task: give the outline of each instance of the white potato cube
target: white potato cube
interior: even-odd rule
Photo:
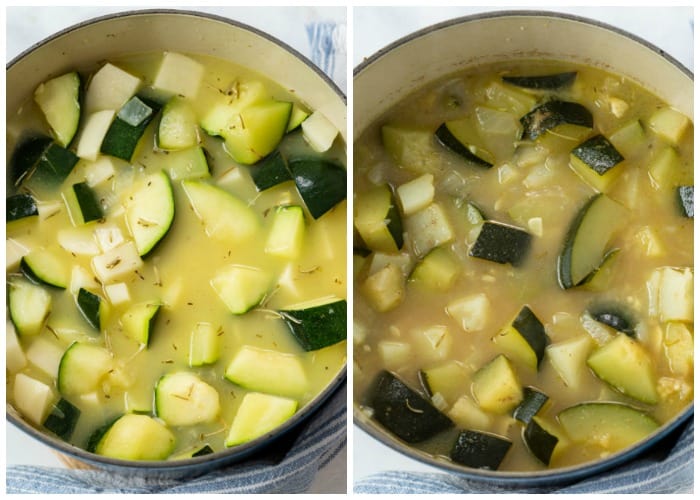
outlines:
[[[469,332],[482,330],[486,324],[490,310],[490,302],[485,294],[479,292],[478,294],[470,295],[457,299],[449,303],[447,307],[448,314],[459,323],[465,331]]]
[[[102,283],[106,284],[121,280],[125,276],[131,274],[142,266],[143,262],[140,257],[133,240],[127,242],[104,253],[93,257],[92,262],[93,270]]]
[[[88,113],[104,110],[119,110],[137,91],[141,84],[141,80],[135,76],[125,71],[110,63],[107,63],[94,74],[90,81],[85,98],[85,108]]]
[[[164,56],[153,84],[155,88],[174,94],[189,98],[196,98],[204,75],[204,68],[200,63],[184,55],[173,52],[166,52]]]
[[[318,152],[325,152],[331,147],[338,133],[338,129],[319,111],[314,111],[307,119],[303,121],[301,125],[304,138],[313,149]]]
[[[102,110],[87,116],[78,140],[76,152],[77,156],[84,159],[95,161],[100,153],[101,144],[114,118],[115,114],[115,110]]]

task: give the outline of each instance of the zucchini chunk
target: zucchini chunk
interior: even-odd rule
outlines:
[[[156,135],[158,147],[167,150],[180,150],[195,147],[198,141],[196,115],[188,102],[180,96],[175,96],[169,100],[163,108]]]
[[[219,270],[210,282],[211,286],[230,311],[234,314],[239,315],[244,314],[261,303],[270,289],[273,277],[268,270],[234,264]]]
[[[60,258],[50,251],[36,249],[30,252],[21,259],[20,266],[20,270],[25,277],[34,284],[45,284],[60,289],[64,289],[68,286],[69,278],[69,270],[66,264]]]
[[[577,74],[576,70],[571,72],[564,72],[552,74],[531,76],[503,76],[502,80],[506,83],[520,87],[537,90],[557,90],[571,85],[575,81]]]
[[[617,336],[593,352],[587,359],[587,363],[595,375],[615,389],[624,394],[648,404],[656,404],[658,400],[653,362],[643,347],[638,342],[623,334]]]
[[[160,304],[147,302],[132,305],[121,317],[121,321],[125,334],[142,345],[148,346],[151,337],[151,333],[155,320],[160,309]]]
[[[499,263],[509,263],[517,267],[523,261],[529,250],[532,237],[527,231],[517,227],[494,221],[485,221],[482,225],[476,240],[469,251],[470,256],[492,261]]]
[[[289,120],[286,132],[288,133],[292,131],[297,129],[309,116],[310,112],[301,105],[295,102],[292,106],[291,114]]]
[[[48,147],[54,141],[49,137],[42,134],[37,136],[31,136],[20,139],[10,157],[9,170],[12,176],[11,180],[14,186],[18,186],[32,173],[36,165]]]
[[[447,124],[443,123],[435,132],[435,137],[441,145],[455,153],[471,163],[484,168],[491,168],[494,164],[478,156],[470,149],[470,145],[462,143],[450,130]]]
[[[101,219],[104,215],[98,199],[95,192],[90,188],[86,182],[80,182],[82,183],[77,183],[72,186],[73,193],[77,202],[77,206],[82,223],[87,223],[91,221]]]
[[[575,217],[570,226],[565,240],[562,252],[558,259],[558,278],[560,286],[564,289],[572,288],[581,284],[588,278],[593,275],[605,260],[610,240],[624,224],[626,217],[626,209],[619,204],[603,194],[597,194],[588,200]]]
[[[297,309],[288,309],[279,311],[294,337],[305,351],[314,351],[340,342],[347,339],[347,304],[345,300],[337,300],[330,303]]]
[[[81,82],[78,72],[71,72],[41,83],[34,92],[34,100],[41,110],[58,144],[63,147],[69,146],[77,131],[80,118],[80,96]]]
[[[95,329],[99,331],[101,330],[101,313],[104,312],[104,306],[102,306],[102,299],[100,296],[89,291],[84,288],[80,288],[76,300],[77,305],[79,310],[87,322]]]
[[[103,378],[109,373],[113,366],[112,356],[105,348],[83,342],[76,341],[67,348],[60,361],[57,380],[57,386],[60,393],[65,397],[84,394],[97,390]]]
[[[168,232],[174,219],[175,209],[172,187],[168,176],[163,170],[145,178],[136,184],[126,203],[126,221],[135,243],[139,255],[143,257],[153,250],[157,243],[161,241]]]
[[[52,189],[58,186],[66,179],[73,169],[79,159],[73,152],[60,146],[56,142],[51,142],[42,152],[35,163],[30,168],[23,183],[24,186],[31,190],[39,190]]]
[[[346,199],[347,171],[340,165],[332,161],[319,158],[305,157],[289,158],[288,166],[300,195],[313,218],[317,219],[341,202]]]
[[[134,96],[120,109],[111,124],[105,135],[100,148],[100,152],[125,160],[130,161],[140,140],[149,124],[156,114],[159,107],[155,102]]]
[[[691,122],[689,118],[673,108],[667,107],[658,110],[649,118],[648,123],[649,128],[656,134],[672,144],[677,145]]]
[[[287,181],[294,180],[287,164],[287,158],[278,150],[263,159],[250,169],[250,173],[258,191],[263,191],[270,188]]]
[[[496,335],[492,339],[495,344],[505,351],[505,353],[522,362],[536,372],[542,360],[549,340],[542,323],[526,304],[520,311],[513,321]]]
[[[67,442],[71,437],[81,413],[81,410],[62,397],[52,408],[43,425],[46,429],[55,434]]]
[[[473,374],[471,391],[474,397],[481,408],[494,413],[506,414],[512,411],[523,399],[523,391],[514,369],[505,355],[500,354]]]
[[[118,459],[131,460],[162,460],[166,458],[172,453],[176,442],[175,437],[166,426],[150,416],[138,414],[125,414],[112,423],[107,425],[106,429],[102,428],[97,430],[95,435],[90,439],[92,445],[88,446],[89,450],[100,455]]]
[[[391,188],[387,183],[373,188],[364,193],[358,194],[354,204],[355,210],[354,224],[365,245],[370,249],[385,252],[397,252],[403,247],[404,241],[402,220]]]
[[[448,290],[459,274],[461,270],[458,260],[452,251],[446,246],[440,246],[432,250],[418,263],[409,276],[409,281],[433,291],[444,291]]]
[[[517,420],[527,425],[546,403],[550,399],[547,395],[540,391],[531,387],[525,387],[523,390],[523,398],[520,404],[513,410],[513,417]]]
[[[547,466],[549,465],[554,451],[560,439],[555,435],[549,432],[538,417],[533,417],[528,422],[523,432],[523,439],[530,453]]]
[[[434,178],[432,174],[424,174],[412,180],[402,184],[396,188],[396,198],[400,206],[403,215],[408,216],[413,214],[429,206],[433,201],[435,190],[433,182]]]
[[[252,165],[273,152],[278,146],[286,132],[292,106],[291,102],[268,100],[248,106],[232,119],[228,126],[218,131],[225,141],[225,151],[237,162],[244,165]]]
[[[211,176],[208,162],[206,152],[203,148],[196,146],[190,148],[169,152],[168,160],[167,173],[171,180],[176,181],[187,179],[196,179],[207,178]]]
[[[196,215],[204,224],[206,234],[213,238],[233,244],[241,243],[254,236],[259,232],[261,225],[258,215],[243,201],[224,190],[202,181],[190,180],[184,180],[182,185]]]
[[[265,253],[290,260],[294,260],[298,258],[301,252],[304,240],[305,228],[305,223],[303,210],[301,206],[295,205],[289,205],[287,206],[279,206],[275,208],[271,227],[266,240],[265,247]]]
[[[209,444],[205,444],[200,446],[195,447],[185,452],[169,457],[170,460],[181,460],[203,456],[214,453],[214,451]]]
[[[512,445],[510,440],[494,434],[470,430],[463,430],[459,434],[457,439],[450,452],[450,457],[453,461],[469,467],[482,469],[497,470]]]
[[[10,280],[8,293],[9,309],[10,317],[17,331],[20,336],[35,335],[40,332],[51,311],[52,297],[50,293],[43,287],[35,285],[24,279],[20,278]]]
[[[220,411],[219,395],[216,389],[202,380],[193,373],[185,372],[177,372],[164,375],[158,380],[155,389],[155,414],[167,424],[173,426],[184,426],[215,421],[219,415]]]
[[[195,326],[191,334],[190,341],[189,366],[194,367],[215,363],[218,359],[220,354],[219,343],[219,336],[223,334],[223,328],[216,329],[211,323],[199,322]]]
[[[436,172],[440,169],[440,163],[435,161],[435,142],[433,130],[409,128],[398,125],[384,125],[381,130],[383,147],[391,159],[400,166],[419,173]]]
[[[636,334],[634,321],[625,312],[621,311],[619,306],[615,307],[607,307],[595,306],[589,312],[592,318],[599,322],[604,324],[630,337],[635,338]]]
[[[543,104],[532,110],[520,119],[521,124],[523,127],[522,140],[534,140],[549,130],[563,124],[569,124],[587,128],[593,128],[593,117],[590,111],[581,104],[573,102],[555,100],[551,100]]]
[[[339,132],[338,130],[324,114],[317,110],[301,122],[302,133],[304,140],[309,144],[314,151],[321,153],[329,150]]]
[[[590,351],[593,342],[590,335],[584,334],[559,342],[547,346],[546,351],[547,356],[552,366],[566,386],[575,389],[579,388],[582,381],[583,375],[590,373],[586,368],[586,360]]]
[[[23,193],[19,193],[6,198],[6,222],[10,222],[40,215],[39,214],[38,207],[34,198],[29,194]]]
[[[679,186],[677,189],[678,198],[681,210],[682,216],[689,218],[694,218],[694,186]]]
[[[309,388],[309,381],[300,360],[296,355],[263,349],[251,346],[244,345],[235,355],[226,369],[225,378],[233,383],[250,390],[292,398],[299,398],[306,394]]]
[[[580,144],[571,151],[570,158],[570,164],[574,171],[595,189],[601,192],[605,191],[610,184],[615,180],[620,173],[620,169],[612,169],[625,159],[603,135],[596,135]]]
[[[624,448],[640,441],[657,429],[659,425],[651,416],[630,406],[621,403],[603,402],[592,402],[579,404],[565,409],[558,414],[557,418],[568,436],[575,442],[590,444],[595,444],[609,451],[614,451]]]
[[[368,390],[366,404],[374,410],[373,417],[388,430],[403,440],[410,443],[417,443],[425,440],[445,430],[450,428],[454,425],[450,419],[438,410],[427,400],[390,372],[383,370],[376,377]]]
[[[428,397],[433,398],[436,394],[440,394],[444,399],[448,406],[452,406],[465,392],[468,381],[467,373],[464,367],[459,363],[455,361],[450,361],[433,367],[419,370],[418,376],[421,386]]]
[[[294,415],[298,407],[298,402],[293,399],[255,392],[245,394],[241,404],[236,413],[225,441],[225,446],[230,447],[246,443],[273,431]]]

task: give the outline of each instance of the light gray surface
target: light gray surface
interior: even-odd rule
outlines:
[[[243,7],[232,8],[216,7],[181,7],[188,10],[197,10],[228,17],[266,32],[289,45],[311,60],[310,48],[304,24],[316,21],[332,21],[344,28],[346,21],[346,9],[342,7],[304,7],[300,8],[284,7],[267,8]],[[122,11],[135,10],[135,7],[7,7],[6,12],[6,63],[31,46],[58,31],[92,18]],[[60,467],[64,466],[55,453],[8,423],[6,427],[6,464],[27,464]],[[344,493],[347,489],[347,446],[337,457],[321,470],[311,488],[310,493]],[[337,73],[332,75],[341,89],[345,91],[346,78],[345,65],[339,63]],[[345,58],[345,52],[337,56]]]
[[[689,7],[659,7],[655,8],[637,7],[548,7],[536,9],[562,12],[594,19],[630,32],[654,44],[674,57],[688,68],[693,70],[693,9]],[[470,15],[494,9],[467,7],[436,8],[432,7],[354,7],[353,12],[353,62],[355,66],[387,45],[415,31],[452,18]],[[391,470],[437,472],[435,468],[422,464],[388,448],[355,426],[353,430],[353,480],[356,481],[374,473]]]

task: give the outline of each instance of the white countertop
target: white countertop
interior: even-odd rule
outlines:
[[[589,18],[620,28],[643,38],[667,52],[688,68],[693,70],[693,7],[678,8],[672,7],[655,8],[637,7],[630,8],[614,7],[542,7],[537,9],[562,12]],[[438,8],[434,7],[354,7],[353,12],[353,62],[355,66],[385,46],[415,31],[449,19],[497,9],[469,7]],[[437,472],[435,468],[422,464],[388,448],[354,425],[352,434],[353,482],[375,473],[390,470]],[[519,10],[525,7],[512,7],[504,10]]]
[[[311,60],[310,46],[304,26],[308,23],[316,21],[333,21],[344,29],[346,22],[346,9],[342,7],[304,7],[300,8],[284,7],[265,8],[245,7],[228,8],[220,7],[182,7],[188,10],[195,10],[232,18],[240,22],[261,30],[286,43]],[[61,30],[83,21],[112,13],[137,9],[137,7],[7,7],[6,12],[6,61],[8,62],[34,44]],[[48,448],[8,423],[6,427],[6,464],[26,464],[56,467],[65,467],[55,454]],[[310,489],[309,493],[344,493],[347,489],[347,447],[320,471]],[[345,93],[346,77],[345,65],[341,64],[333,78]],[[346,59],[344,51],[341,56]]]

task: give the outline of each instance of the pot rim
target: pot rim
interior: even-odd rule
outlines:
[[[267,434],[247,443],[202,456],[175,460],[141,461],[110,458],[86,451],[40,430],[23,419],[19,413],[7,402],[6,419],[22,431],[58,452],[68,455],[88,464],[117,469],[123,472],[135,471],[174,473],[183,472],[209,462],[214,466],[241,461],[257,453],[266,450],[268,445],[293,432],[300,429],[323,407],[324,403],[346,383],[347,375],[347,361],[327,386],[288,420],[283,424]],[[192,17],[226,24],[235,29],[247,31],[272,43],[300,61],[313,72],[347,105],[346,95],[333,80],[308,58],[286,43],[259,29],[233,19],[210,13],[181,9],[156,8],[158,9],[127,10],[91,18],[72,25],[53,34],[34,44],[6,63],[6,72],[32,53],[59,38],[77,32],[86,27],[129,17],[152,16],[173,16]]]
[[[436,456],[419,450],[401,441],[374,421],[361,409],[361,405],[353,401],[353,422],[362,430],[387,447],[409,458],[443,471],[455,473],[465,478],[485,482],[533,486],[538,485],[570,483],[596,474],[623,464],[648,451],[664,439],[671,439],[674,433],[692,420],[694,413],[694,399],[681,411],[652,434],[632,446],[617,452],[603,459],[560,468],[537,471],[494,471],[470,468],[446,460],[440,460]],[[459,25],[498,18],[552,18],[581,23],[612,32],[636,42],[669,62],[689,79],[694,80],[693,72],[671,55],[644,39],[625,30],[600,21],[577,15],[545,10],[504,10],[485,12],[457,17],[428,26],[400,38],[380,49],[364,60],[354,68],[353,75],[354,80],[364,71],[397,48],[438,31]]]
[[[578,15],[546,10],[517,10],[492,11],[466,15],[439,22],[413,32],[400,38],[380,49],[357,65],[352,72],[355,79],[359,74],[378,60],[398,47],[436,31],[467,23],[504,17],[513,18],[511,17],[552,18],[578,22],[613,32],[636,42],[662,57],[666,59],[693,81],[694,73],[674,57],[650,42],[626,30],[601,21]]]

